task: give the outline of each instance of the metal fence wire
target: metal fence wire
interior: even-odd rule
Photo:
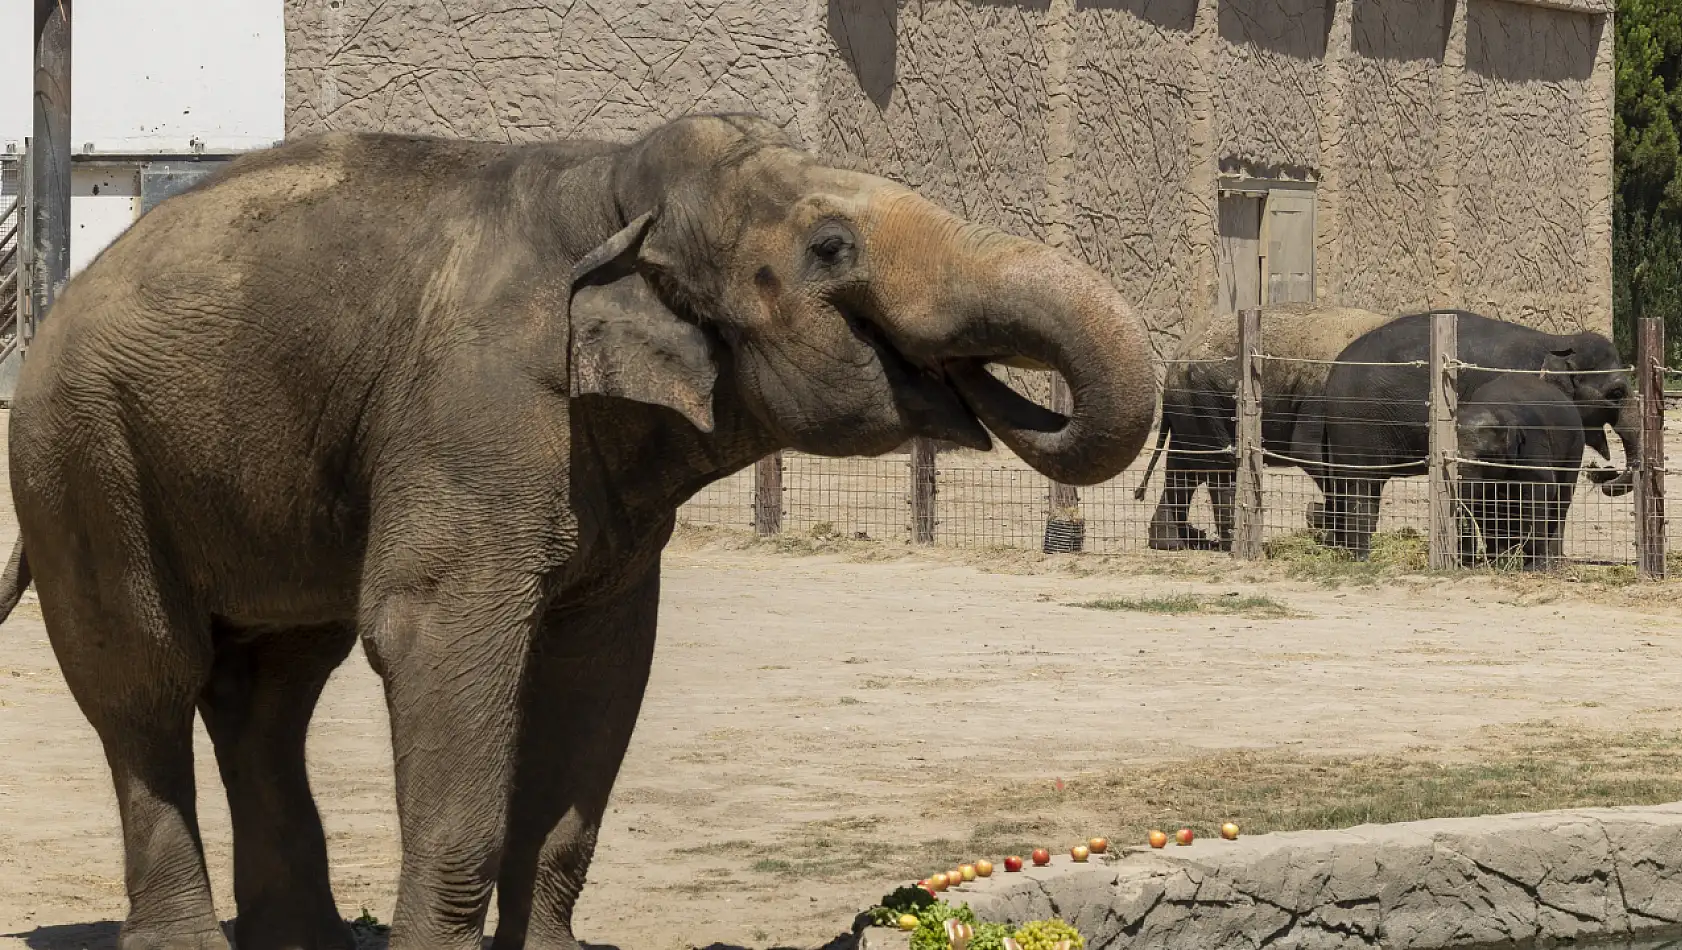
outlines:
[[[1439,567],[1545,570],[1569,563],[1640,565],[1647,575],[1662,574],[1672,528],[1664,517],[1667,443],[1679,434],[1664,423],[1662,384],[1676,375],[1638,358],[1636,367],[1592,372],[1627,376],[1644,421],[1643,458],[1625,459],[1619,438],[1604,439],[1609,458],[1585,446],[1585,431],[1572,398],[1536,370],[1491,369],[1450,356],[1382,365],[1449,380],[1405,400],[1391,394],[1340,398],[1335,409],[1323,392],[1271,393],[1244,384],[1269,378],[1259,367],[1271,361],[1331,364],[1267,352],[1239,335],[1250,356],[1170,361],[1169,386],[1159,385],[1159,422],[1173,432],[1164,451],[1154,430],[1135,463],[1113,480],[1080,489],[1053,485],[1003,447],[987,453],[913,444],[877,458],[831,458],[788,452],[708,486],[681,508],[681,523],[880,542],[1108,554],[1166,550],[1229,550],[1242,557],[1325,555],[1386,558]],[[1461,400],[1451,393],[1456,372],[1519,381],[1518,398]],[[1049,374],[1000,369],[1013,388],[1046,405],[1053,381]],[[932,490],[917,491],[913,471],[932,464]],[[1643,340],[1662,353],[1661,329],[1643,326]],[[1606,485],[1625,469],[1642,473]]]

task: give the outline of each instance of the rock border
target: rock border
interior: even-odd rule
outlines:
[[[1164,950],[1247,950],[1272,946],[1329,950],[1381,947],[1396,950],[1526,945],[1682,933],[1682,803],[1449,819],[1207,840],[1160,849],[1127,848],[1077,864],[1064,852],[1047,867],[994,875],[941,894],[949,903],[968,903],[981,921],[1016,921],[1058,916],[1078,927],[1089,950],[1160,948]],[[860,950],[905,948],[906,934],[871,927],[860,935]]]

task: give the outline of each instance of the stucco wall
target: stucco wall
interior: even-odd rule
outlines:
[[[783,124],[804,142],[815,114],[810,79],[821,58],[821,4],[813,0],[670,0],[542,5],[491,0],[447,4],[438,0],[287,0],[287,134],[331,128],[357,128],[455,135],[516,141],[569,136],[627,137],[683,112],[751,108]]]
[[[549,7],[492,0],[444,5],[435,0],[288,0],[288,134],[330,127],[383,128],[514,139],[572,135],[627,137],[683,111],[742,107],[765,113],[833,160],[906,181],[964,215],[1066,247],[1106,271],[1151,326],[1159,352],[1170,347],[1189,317],[1213,305],[1216,175],[1229,172],[1317,179],[1316,292],[1323,302],[1387,311],[1457,304],[1515,320],[1610,329],[1610,45],[1599,0],[1562,0],[1553,7],[1499,0],[633,0]]]

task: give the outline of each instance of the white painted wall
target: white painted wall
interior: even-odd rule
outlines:
[[[209,150],[261,147],[282,139],[284,132],[284,36],[282,0],[146,0],[77,0],[73,23],[72,137],[77,150],[90,141],[99,151],[187,149],[196,137]],[[32,4],[26,0],[0,1],[0,142],[20,141],[32,131]]]
[[[97,168],[81,167],[72,170],[70,272],[72,276],[79,272],[135,220],[139,207],[139,174],[135,167]]]
[[[90,142],[96,152],[190,150],[196,139],[209,151],[256,149],[282,139],[284,132],[284,35],[281,0],[146,0],[76,0],[72,42],[72,147],[79,152]],[[138,182],[133,169],[79,168],[73,173],[71,211],[71,273],[77,273],[132,222],[138,210]],[[32,4],[26,0],[0,0],[0,147],[32,136]]]

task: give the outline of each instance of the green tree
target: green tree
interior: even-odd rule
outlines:
[[[1676,367],[1682,352],[1682,173],[1682,56],[1682,0],[1616,0],[1613,248],[1614,326],[1620,349],[1632,355],[1635,320],[1642,316],[1662,317],[1666,323],[1667,363]]]

